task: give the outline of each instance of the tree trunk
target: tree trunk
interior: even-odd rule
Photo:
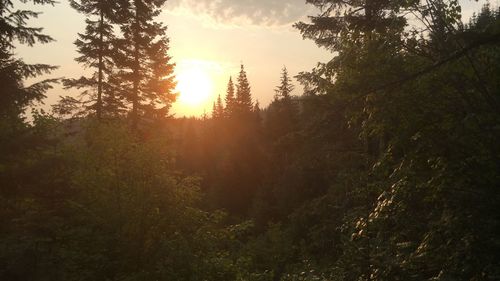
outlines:
[[[97,98],[96,111],[97,119],[101,121],[102,115],[102,107],[103,76],[104,69],[103,60],[103,47],[104,19],[103,9],[101,7],[100,14],[100,24],[99,31],[100,35],[99,42],[99,56],[98,77],[98,85]]]
[[[137,131],[139,115],[138,113],[139,101],[139,87],[140,79],[139,75],[140,71],[139,52],[139,35],[138,31],[139,27],[138,8],[136,3],[135,12],[135,18],[134,35],[134,67],[133,72],[134,74],[133,83],[132,104],[133,102],[132,115],[132,129]]]

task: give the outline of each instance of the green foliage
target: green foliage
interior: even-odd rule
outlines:
[[[95,248],[93,255],[103,256],[111,268],[105,269],[118,274],[117,279],[127,276],[127,280],[164,279],[189,280],[191,275],[196,273],[196,265],[203,261],[196,257],[197,253],[196,247],[206,245],[198,243],[199,237],[207,234],[200,230],[211,221],[210,215],[196,209],[196,204],[199,199],[197,179],[180,177],[169,171],[170,159],[165,145],[160,142],[137,143],[123,126],[99,126],[86,132],[86,142],[90,145],[73,158],[81,160],[78,164],[79,169],[75,171],[74,186],[79,192],[80,201],[75,203],[75,208],[80,208],[87,225],[96,230],[93,234],[96,240],[105,239],[102,243],[108,246]]]
[[[331,256],[323,257],[316,252],[311,255],[318,264],[325,263],[344,272],[341,280],[494,280],[498,276],[494,250],[485,248],[485,240],[491,247],[498,236],[498,222],[492,204],[499,197],[493,187],[498,185],[497,170],[498,150],[492,140],[498,138],[495,126],[498,122],[498,97],[493,93],[498,79],[485,73],[498,73],[496,67],[489,63],[496,55],[498,46],[488,40],[476,50],[448,59],[449,53],[465,46],[474,46],[478,39],[468,35],[474,32],[473,24],[466,30],[458,30],[459,8],[455,2],[445,3],[435,1],[425,8],[416,3],[396,9],[390,14],[365,9],[365,14],[354,12],[355,17],[335,13],[334,9],[313,19],[311,24],[298,24],[304,36],[315,39],[318,44],[330,48],[338,53],[333,60],[300,77],[313,93],[323,94],[336,106],[348,102],[343,113],[351,130],[357,131],[364,147],[361,151],[366,158],[368,166],[357,171],[349,169],[337,175],[363,175],[351,187],[349,177],[340,176],[338,183],[330,186],[330,192],[336,197],[324,197],[321,204],[307,204],[293,216],[300,217],[312,212],[309,221],[314,221],[298,237],[310,236],[306,253],[316,248],[327,249],[321,242],[331,243]],[[384,21],[383,14],[392,17],[405,10],[421,13],[421,19],[427,22],[428,33],[417,39],[416,33],[407,33],[399,26],[393,26],[398,20]],[[329,1],[318,1],[317,6],[329,2],[330,8],[357,3]],[[322,214],[341,213],[338,220],[322,220]],[[369,20],[358,26],[355,21],[364,17]],[[331,234],[338,233],[342,234],[332,243]],[[496,25],[494,17],[490,17],[491,24],[486,30]],[[304,219],[290,225],[304,225]],[[436,66],[428,66],[440,60],[444,62]],[[386,23],[392,24],[383,29],[379,28]],[[478,227],[473,221],[482,221]],[[382,2],[377,8],[385,9]],[[326,206],[323,212],[318,206]]]
[[[152,139],[147,142],[138,142],[123,124],[90,124],[71,124],[79,128],[77,134],[49,148],[40,150],[33,160],[27,159],[15,169],[3,169],[2,178],[9,176],[17,178],[18,186],[16,190],[8,189],[2,191],[2,217],[12,219],[2,226],[1,235],[2,239],[1,272],[2,280],[93,280],[97,279],[120,280],[207,280],[234,280],[237,273],[234,263],[233,250],[238,245],[235,234],[237,227],[225,228],[223,213],[208,213],[199,209],[199,178],[186,177],[172,171],[170,149],[161,139]],[[49,126],[60,132],[60,125],[44,116],[36,117],[35,131],[50,133]],[[26,271],[27,266],[33,270]]]
[[[243,65],[235,88],[230,78],[224,106],[219,96],[211,119],[174,119],[132,132],[124,120],[98,122],[89,118],[77,120],[58,120],[42,111],[33,113],[33,123],[26,123],[21,114],[29,105],[42,99],[50,80],[26,88],[22,81],[53,69],[45,65],[28,66],[11,55],[12,39],[27,43],[50,41],[36,29],[25,28],[26,17],[37,15],[31,12],[12,12],[12,2],[2,2],[2,39],[0,77],[2,83],[0,133],[0,280],[235,280],[499,280],[500,222],[498,211],[500,176],[500,114],[499,13],[487,5],[466,25],[461,25],[458,1],[369,1],[310,0],[321,12],[309,22],[296,24],[303,36],[332,51],[333,59],[297,76],[305,87],[304,96],[291,96],[293,85],[284,68],[275,100],[263,111],[253,101]],[[164,1],[137,1],[107,4],[123,10],[125,17],[118,19],[109,12],[108,23],[120,23],[124,36],[116,65],[122,69],[119,77],[106,72],[106,83],[113,83],[132,104],[135,126],[139,116],[157,118],[157,105],[169,106],[173,84],[164,27],[154,22]],[[110,60],[95,64],[95,37],[82,35],[80,60],[96,69],[116,63]],[[103,15],[99,1],[85,1],[86,6],[73,4],[87,14]],[[89,22],[88,34],[107,30],[107,39],[116,40],[102,21]],[[418,23],[407,20],[410,13]]]

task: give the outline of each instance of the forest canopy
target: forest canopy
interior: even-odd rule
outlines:
[[[159,17],[166,0],[70,0],[71,7],[87,18],[74,44],[82,76],[53,79],[43,78],[58,68],[40,54],[40,64],[28,64],[16,50],[22,45],[35,48],[53,41],[37,23],[36,7],[58,5],[52,0],[21,1],[30,7],[11,0],[0,0],[0,280],[108,280],[112,281],[155,280],[239,280],[243,281],[290,280],[430,280],[500,280],[500,114],[500,8],[487,4],[464,23],[460,3],[455,0],[394,1],[384,0],[306,0],[318,12],[293,25],[297,33],[332,53],[328,61],[316,62],[316,67],[293,76],[285,65],[276,76],[280,83],[268,91],[273,101],[262,106],[255,98],[248,65],[241,64],[227,81],[226,91],[213,102],[212,111],[198,118],[175,118],[170,109],[177,99],[175,70],[167,27]],[[65,95],[48,111],[39,108],[54,85],[78,90],[78,95]],[[304,90],[292,83],[297,78]]]

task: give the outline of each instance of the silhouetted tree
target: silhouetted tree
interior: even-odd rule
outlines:
[[[260,104],[258,100],[257,99],[254,105],[253,110],[253,111],[256,117],[259,122],[261,121],[261,117],[262,111],[260,107]]]
[[[51,84],[56,80],[45,80],[29,86],[24,86],[24,80],[28,78],[34,78],[43,74],[48,74],[57,67],[45,64],[27,64],[22,60],[15,57],[13,51],[15,47],[15,42],[32,47],[36,43],[40,43],[45,44],[53,41],[52,37],[42,33],[42,28],[37,28],[28,26],[28,22],[40,14],[30,10],[21,10],[9,0],[0,0],[0,79],[1,83],[0,92],[0,113],[4,119],[8,116],[18,118],[28,106],[35,102],[41,101],[45,96],[45,92],[51,88]],[[37,4],[48,4],[52,5],[57,2],[50,0],[39,0],[37,1],[28,1]]]
[[[232,77],[230,77],[229,80],[227,87],[226,95],[225,100],[226,106],[225,111],[226,117],[234,116],[236,105],[236,100],[234,84],[233,85]]]
[[[278,99],[282,98],[283,99],[287,99],[287,100],[291,98],[291,94],[294,89],[294,87],[288,74],[287,68],[285,66],[282,70],[281,80],[280,81],[280,85],[276,87],[275,91],[276,93],[275,100]]]
[[[166,26],[154,20],[159,15],[166,0],[153,1],[139,0],[132,0],[129,8],[123,12],[127,14],[125,22],[120,25],[124,36],[120,41],[120,46],[122,50],[122,55],[117,62],[121,70],[121,76],[125,82],[125,96],[132,106],[131,113],[132,127],[137,128],[140,118],[146,115],[151,116],[165,116],[172,102],[176,96],[173,92],[175,85],[173,78],[173,70],[174,66],[170,61],[171,59],[167,53],[169,48],[169,41],[166,35]]]
[[[246,72],[242,64],[241,67],[237,82],[236,89],[236,106],[238,114],[242,115],[246,115],[252,111],[253,107],[250,85],[247,76]]]
[[[291,94],[294,89],[286,67],[284,67],[281,76],[280,85],[276,87],[274,99],[270,105],[267,112],[266,124],[265,124],[267,135],[273,143],[281,138],[292,132],[298,128],[298,115],[297,100],[293,100]]]
[[[82,77],[78,79],[67,79],[63,82],[66,88],[86,89],[81,95],[83,100],[81,102],[84,106],[84,112],[91,110],[94,111],[98,121],[105,115],[116,115],[124,107],[119,100],[112,82],[113,69],[115,65],[114,61],[117,55],[115,28],[115,24],[120,23],[120,11],[126,9],[127,1],[123,0],[114,1],[94,0],[84,1],[78,0],[71,0],[70,3],[73,8],[87,17],[86,22],[87,25],[84,33],[79,33],[78,38],[75,42],[80,56],[75,59],[77,62],[94,71],[92,75],[88,77]],[[64,101],[69,101],[67,97]],[[103,112],[105,108],[107,112]]]
[[[224,116],[224,106],[220,95],[218,95],[217,101],[213,103],[212,118],[215,119],[222,119]]]

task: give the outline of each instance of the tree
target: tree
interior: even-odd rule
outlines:
[[[230,77],[229,80],[227,87],[226,95],[225,100],[226,104],[225,113],[227,117],[233,116],[235,111],[235,92],[234,85],[232,79],[232,77]]]
[[[224,116],[224,106],[220,95],[219,94],[217,100],[213,105],[212,118],[215,119],[222,119]]]
[[[491,140],[499,136],[490,129],[499,117],[491,90],[497,88],[498,80],[494,77],[499,69],[488,62],[498,54],[498,42],[477,40],[492,37],[495,24],[483,29],[482,34],[462,33],[458,1],[393,2],[385,1],[332,1],[307,1],[324,10],[308,24],[297,24],[304,36],[335,52],[333,59],[320,65],[310,73],[302,73],[301,80],[335,110],[325,111],[325,117],[338,113],[346,117],[343,124],[336,124],[324,117],[314,125],[329,131],[333,124],[349,129],[347,133],[359,136],[365,149],[350,145],[341,149],[345,143],[329,140],[328,154],[335,156],[330,162],[343,162],[343,172],[336,175],[330,170],[329,177],[336,179],[326,195],[295,213],[298,218],[317,211],[328,216],[316,223],[302,228],[300,221],[294,225],[305,235],[314,236],[319,247],[309,249],[306,253],[326,251],[321,245],[332,245],[330,257],[319,258],[317,262],[339,270],[338,277],[342,280],[496,280],[499,275],[495,242],[498,236],[495,226],[499,219],[491,216],[498,193],[492,190],[498,185],[498,176],[471,167],[488,167],[498,170],[498,148]],[[408,11],[423,23],[411,26],[405,16]],[[346,162],[355,152],[360,153],[360,161]],[[341,214],[340,218],[331,219],[331,213]],[[344,229],[334,241],[329,240],[339,234],[335,229]]]
[[[28,26],[28,21],[37,17],[39,13],[27,10],[17,10],[12,1],[6,0],[0,0],[0,128],[0,152],[0,167],[12,167],[8,169],[0,171],[0,181],[2,189],[9,190],[14,184],[9,178],[16,174],[17,169],[23,170],[24,165],[15,162],[23,152],[34,149],[45,141],[34,136],[30,126],[25,120],[24,115],[28,107],[40,102],[45,98],[45,94],[57,80],[53,79],[48,79],[26,86],[24,81],[29,78],[35,78],[41,75],[49,73],[57,67],[45,64],[27,64],[22,59],[14,57],[15,42],[32,46],[37,43],[45,44],[53,41],[52,37],[42,33],[43,29]],[[53,5],[56,1],[33,1],[34,4],[48,4]]]
[[[133,128],[137,129],[140,118],[146,115],[153,116],[165,116],[171,103],[175,100],[176,96],[173,92],[175,86],[173,75],[174,65],[170,62],[171,58],[167,53],[169,48],[169,41],[166,35],[166,27],[160,23],[153,21],[159,15],[166,0],[153,1],[139,0],[133,0],[126,12],[126,21],[120,25],[124,37],[120,40],[122,54],[118,61],[118,66],[121,70],[121,76],[126,82],[124,95],[132,105],[131,118]]]
[[[260,124],[261,118],[262,110],[261,110],[259,101],[257,99],[256,101],[253,108],[253,113],[255,114],[256,118],[259,122]]]
[[[281,138],[294,131],[298,128],[297,124],[299,120],[298,117],[298,112],[296,103],[297,101],[292,99],[291,93],[294,89],[294,87],[291,83],[286,67],[284,67],[282,71],[280,85],[276,87],[274,100],[271,104],[268,109],[266,121],[266,127],[267,135],[273,143]]]
[[[166,36],[153,43],[147,52],[150,61],[147,67],[149,72],[144,89],[143,95],[145,102],[143,106],[144,110],[144,114],[157,119],[161,119],[169,116],[169,112],[172,104],[176,100],[178,95],[174,91],[176,84],[174,74],[173,75],[175,65],[171,61],[171,57],[167,54],[169,49],[169,40]]]
[[[14,57],[13,51],[15,42],[32,46],[36,43],[40,43],[45,44],[53,41],[52,37],[42,33],[43,29],[28,26],[28,21],[34,18],[38,17],[39,13],[28,10],[20,10],[15,7],[12,1],[8,0],[0,0],[0,78],[2,86],[0,90],[0,113],[4,119],[8,116],[18,118],[23,113],[26,108],[34,102],[40,102],[45,96],[45,92],[52,87],[51,84],[57,80],[45,80],[29,86],[24,86],[24,79],[32,78],[49,73],[57,67],[44,64],[26,64],[20,59]],[[54,5],[57,1],[47,0],[34,0],[33,4],[45,4]]]
[[[42,33],[43,28],[36,28],[27,26],[28,19],[37,18],[40,13],[28,10],[20,10],[15,8],[11,0],[0,0],[0,12],[1,20],[0,39],[1,47],[10,49],[14,48],[14,41],[16,40],[20,43],[32,46],[36,43],[48,43],[54,40],[53,38]],[[35,4],[45,5],[46,4],[53,5],[57,2],[53,0],[35,0],[31,1],[26,1]]]
[[[288,100],[291,98],[291,93],[294,89],[294,87],[292,83],[291,85],[291,80],[288,74],[287,68],[285,66],[282,71],[281,81],[280,85],[276,87],[275,92],[276,92],[275,99],[276,100],[282,98]]]
[[[42,28],[28,26],[40,14],[30,10],[18,10],[18,2],[54,5],[55,1],[44,0],[22,1],[0,0],[0,143],[0,205],[0,218],[3,222],[0,233],[0,248],[4,249],[0,252],[0,280],[33,280],[36,275],[35,262],[37,256],[49,248],[36,233],[35,229],[45,232],[51,226],[55,232],[53,216],[46,216],[58,206],[56,194],[60,190],[52,173],[58,169],[60,162],[51,152],[43,153],[48,146],[53,147],[55,143],[53,135],[57,133],[53,128],[53,119],[40,112],[33,112],[30,122],[26,122],[25,115],[28,108],[42,102],[47,91],[57,79],[49,79],[26,86],[26,79],[32,78],[49,73],[57,67],[45,64],[28,64],[14,54],[16,44],[27,45],[31,47],[38,43],[45,44],[53,41],[52,37],[44,34]],[[50,198],[50,203],[46,200],[37,200],[41,197]],[[58,180],[63,181],[64,176],[60,174]]]
[[[66,79],[64,82],[66,88],[88,89],[82,92],[83,104],[90,104],[85,106],[84,111],[92,110],[99,121],[105,115],[116,115],[124,107],[119,99],[113,84],[113,69],[115,65],[114,61],[117,55],[116,43],[116,37],[114,29],[115,25],[120,22],[120,11],[124,9],[128,3],[124,0],[114,1],[93,0],[87,1],[70,0],[70,4],[75,10],[87,16],[85,33],[79,33],[78,38],[75,42],[80,56],[75,59],[78,63],[82,63],[85,67],[93,69],[94,73],[89,77],[82,77],[78,79]],[[67,97],[63,101],[68,101]]]
[[[235,101],[238,114],[242,115],[246,115],[251,112],[252,112],[253,106],[251,91],[246,72],[243,65],[241,65],[240,73],[239,73],[237,86],[236,87],[236,97]]]

